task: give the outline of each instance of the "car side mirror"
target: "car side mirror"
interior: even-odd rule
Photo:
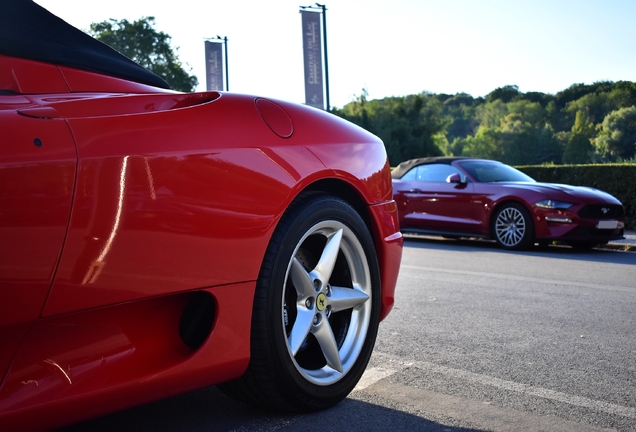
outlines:
[[[462,184],[466,183],[466,181],[465,176],[463,179],[462,176],[458,173],[453,173],[446,178],[446,182],[449,183],[453,183]]]

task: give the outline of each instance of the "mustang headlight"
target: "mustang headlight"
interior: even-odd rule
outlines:
[[[564,202],[547,199],[539,201],[535,205],[538,207],[548,209],[566,209],[572,206],[574,204],[570,203]]]

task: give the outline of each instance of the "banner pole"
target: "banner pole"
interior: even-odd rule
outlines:
[[[328,63],[327,42],[326,14],[326,5],[315,3],[322,9],[323,31],[324,57],[325,71],[325,76],[326,110],[328,112],[330,112],[330,100]]]
[[[228,40],[227,36],[224,37],[225,53],[225,65],[226,91],[229,91],[229,80],[228,51]]]

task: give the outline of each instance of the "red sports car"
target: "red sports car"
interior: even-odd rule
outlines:
[[[242,401],[291,410],[312,411],[332,406],[347,396],[362,375],[372,351],[379,323],[391,311],[402,247],[385,146],[377,137],[328,113],[299,105],[252,96],[216,92],[185,94],[171,91],[164,81],[28,0],[1,0],[0,5],[0,381],[0,431],[49,429],[196,388],[224,383],[222,389]]]
[[[471,158],[452,157],[415,159],[401,163],[392,171],[394,198],[397,203],[401,229],[406,232],[440,235],[448,237],[477,237],[494,239],[505,249],[525,249],[537,242],[541,244],[557,240],[566,242],[574,247],[587,248],[623,238],[624,222],[624,210],[622,205],[615,197],[593,188],[535,182],[532,178],[509,166],[495,161]]]

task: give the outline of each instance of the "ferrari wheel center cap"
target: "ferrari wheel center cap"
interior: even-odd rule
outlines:
[[[317,297],[316,302],[316,306],[319,311],[323,311],[326,307],[327,303],[327,299],[325,294],[324,293],[320,293]]]

